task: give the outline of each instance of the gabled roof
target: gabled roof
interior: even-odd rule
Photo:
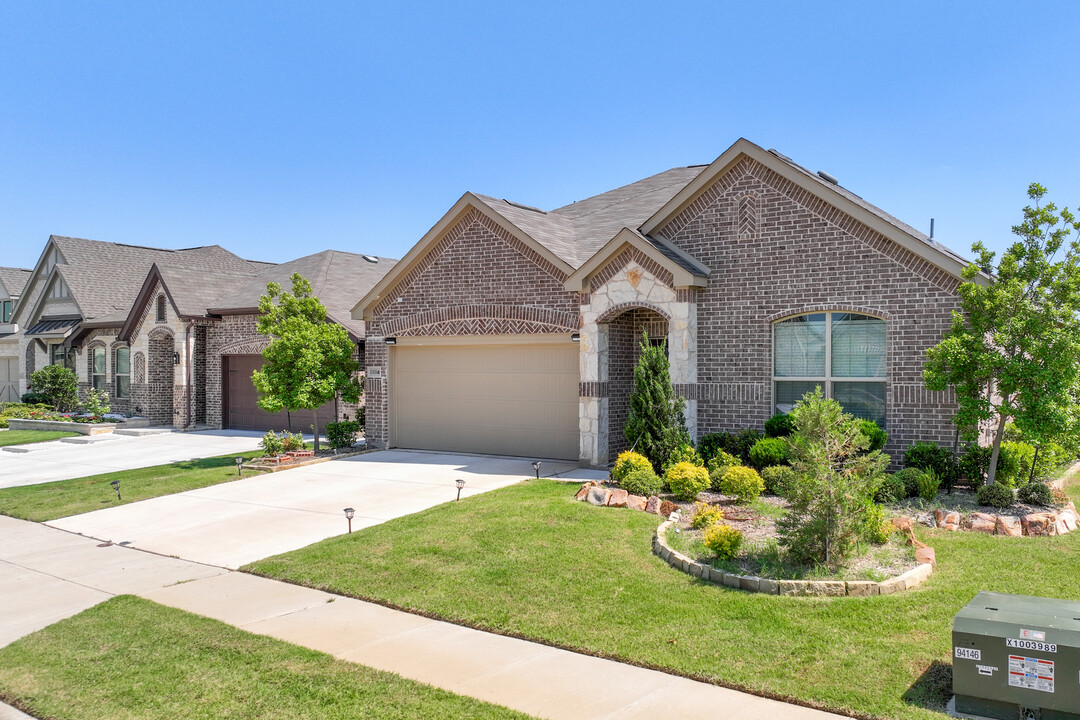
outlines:
[[[392,259],[332,250],[326,250],[285,263],[269,267],[212,302],[207,310],[214,315],[256,313],[260,297],[266,294],[267,283],[276,282],[287,290],[291,288],[290,280],[292,273],[298,273],[311,283],[313,295],[319,298],[327,310],[330,319],[346,327],[355,338],[363,338],[363,325],[351,318],[350,311],[357,299],[369,291],[398,261]]]
[[[0,284],[7,293],[7,297],[19,297],[31,275],[32,271],[28,269],[8,267],[0,267]]]

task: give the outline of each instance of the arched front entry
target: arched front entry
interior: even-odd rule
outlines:
[[[174,425],[174,367],[175,340],[172,333],[164,329],[156,329],[150,333],[148,340],[148,393],[146,413],[152,425]]]
[[[602,376],[606,375],[608,384],[608,456],[611,460],[619,453],[629,448],[624,432],[629,410],[629,399],[634,387],[634,369],[640,357],[643,338],[646,333],[651,344],[666,343],[668,336],[668,319],[656,310],[646,307],[631,307],[609,318],[603,318],[599,330],[607,337],[606,350],[602,350],[600,359]]]

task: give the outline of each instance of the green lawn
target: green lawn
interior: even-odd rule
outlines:
[[[0,650],[0,698],[36,716],[69,720],[144,720],[186,718],[263,720],[267,718],[323,719],[350,718],[410,719],[445,718],[515,719],[528,717],[511,710],[461,696],[274,639],[255,635],[216,621],[130,596],[120,596],[26,637]]]
[[[0,447],[6,446],[28,444],[49,441],[67,437],[73,437],[80,433],[57,431],[27,430],[8,430],[0,433]]]
[[[234,457],[241,456],[249,459],[261,455],[261,450],[230,455],[187,461],[40,484],[0,489],[0,514],[41,522],[231,481],[238,479]],[[120,480],[120,502],[109,483]],[[244,477],[250,477],[254,471],[244,470]]]
[[[890,718],[941,718],[951,690],[951,620],[980,589],[1080,600],[1076,571],[1080,558],[1080,532],[1056,538],[1013,538],[924,530],[918,534],[936,549],[939,568],[921,588],[892,596],[867,598],[799,598],[759,595],[714,586],[672,569],[650,553],[650,542],[657,518],[625,509],[598,508],[572,500],[576,486],[548,480],[531,481],[448,504],[248,565],[244,570],[435,615],[453,621],[669,670],[760,693],[792,698],[825,707]]]

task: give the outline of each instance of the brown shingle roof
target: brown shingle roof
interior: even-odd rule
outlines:
[[[0,282],[10,297],[19,297],[33,270],[20,268],[6,267],[0,267]]]

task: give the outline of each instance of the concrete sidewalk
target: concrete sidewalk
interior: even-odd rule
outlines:
[[[271,636],[452,691],[546,718],[562,720],[592,719],[629,720],[661,716],[722,719],[760,717],[781,720],[822,720],[840,717],[662,673],[466,628],[318,591],[116,546],[100,547],[94,541],[33,523],[0,517],[0,536],[11,539],[0,546],[0,645],[116,594],[132,593],[157,602],[211,617],[255,633]]]
[[[169,432],[138,437],[115,435],[93,436],[102,440],[89,444],[74,444],[56,440],[17,447],[28,452],[0,452],[0,488],[37,484],[175,462],[256,450],[262,434],[255,431],[220,430],[192,432]]]

